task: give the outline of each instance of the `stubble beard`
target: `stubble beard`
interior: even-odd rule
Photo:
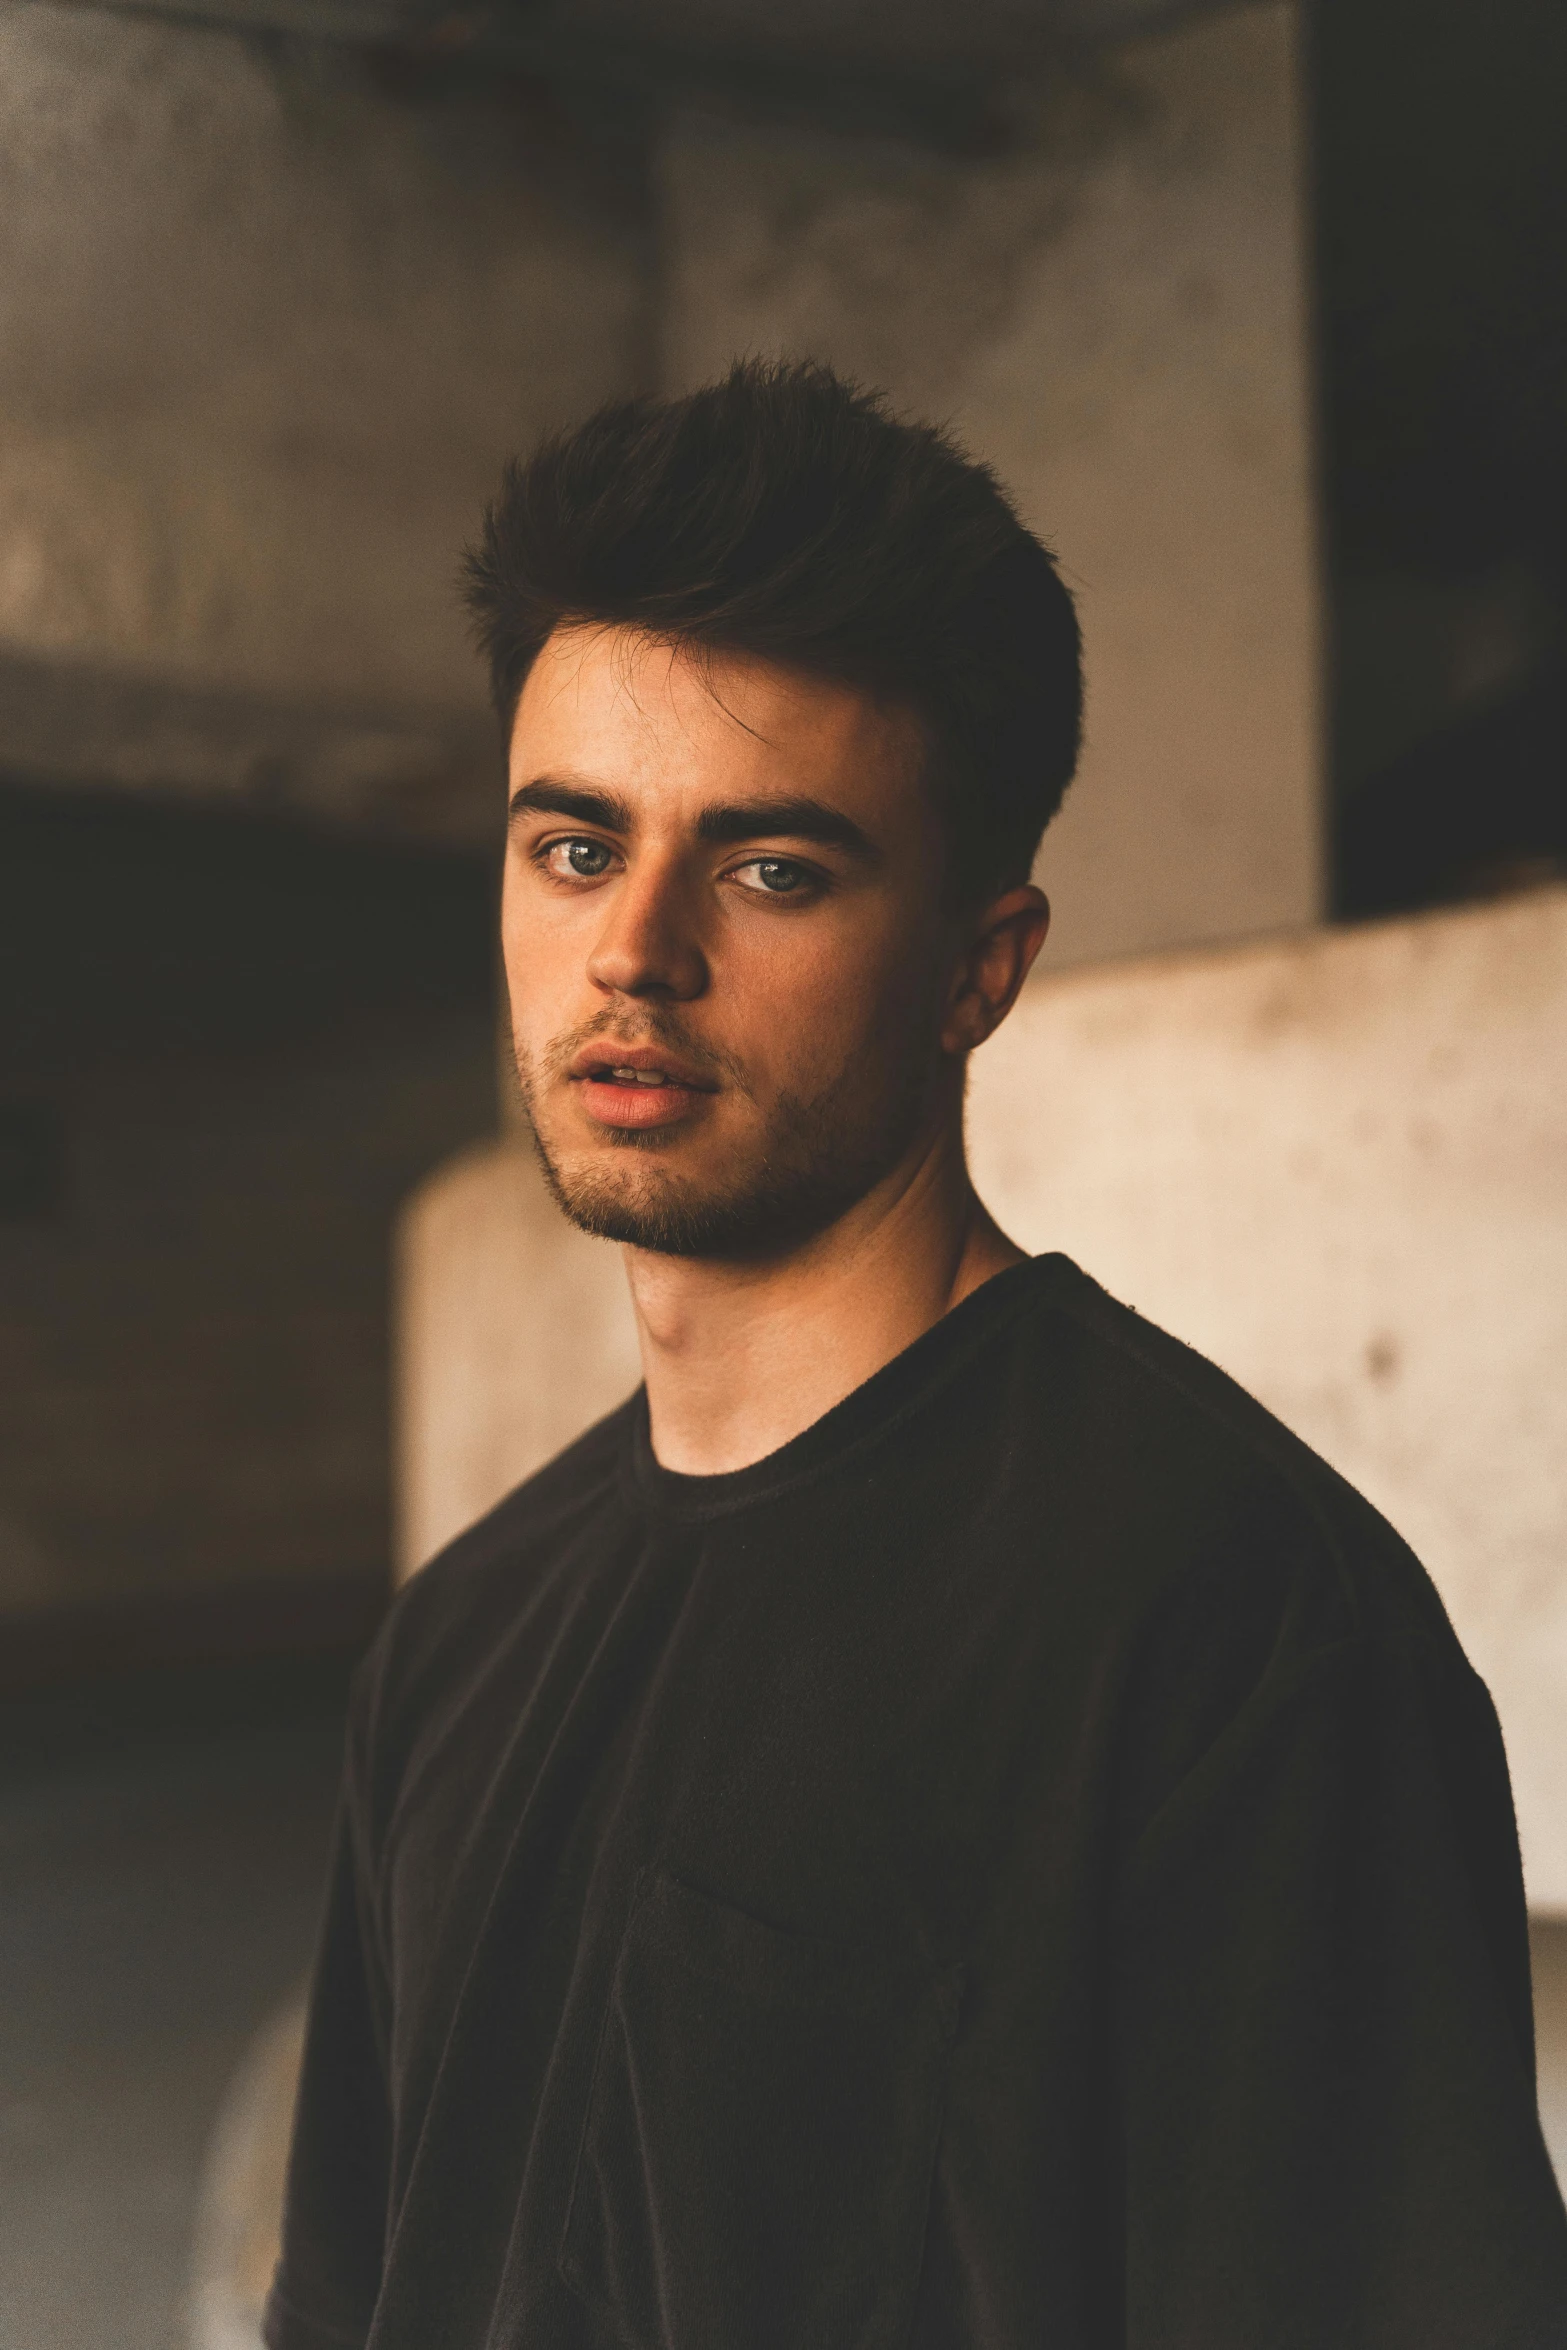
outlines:
[[[520,1051],[515,1054],[519,1087],[547,1187],[567,1219],[593,1236],[664,1255],[737,1261],[781,1255],[821,1233],[865,1197],[911,1150],[926,1114],[931,1092],[931,1057],[909,1038],[883,1041],[860,1052],[815,1095],[781,1092],[752,1137],[736,1147],[736,1163],[724,1178],[703,1180],[664,1162],[679,1145],[680,1130],[604,1129],[602,1150],[570,1159],[552,1148],[539,1115],[540,1096],[588,1040],[610,1034],[615,1021],[606,1018],[559,1041],[546,1052],[536,1078]],[[663,1042],[687,1060],[709,1065],[749,1102],[756,1099],[738,1062],[693,1045],[663,1007],[648,1006],[637,1024],[636,1043]]]

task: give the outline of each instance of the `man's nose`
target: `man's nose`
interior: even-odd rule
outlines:
[[[627,874],[619,886],[607,893],[607,916],[587,965],[592,984],[607,993],[619,993],[634,997],[657,996],[685,1002],[701,994],[708,983],[708,970],[689,893],[678,870],[653,864]]]

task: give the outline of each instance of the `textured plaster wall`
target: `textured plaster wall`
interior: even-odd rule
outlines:
[[[1082,607],[1089,677],[1089,742],[1080,782],[1045,849],[1041,873],[1058,906],[1048,964],[1289,928],[1315,917],[1320,901],[1317,639],[1304,293],[1303,168],[1296,13],[1276,0],[1110,54],[1087,77],[1036,96],[1019,149],[991,160],[944,158],[899,146],[691,115],[671,128],[662,146],[664,374],[677,387],[707,376],[740,350],[828,355],[915,412],[949,420],[1016,492],[1026,517],[1058,551]]]
[[[69,733],[82,675],[398,712],[475,712],[480,685],[450,593],[456,555],[506,453],[628,384],[641,365],[646,336],[646,234],[612,172],[544,108],[505,91],[390,90],[347,54],[22,0],[0,4],[0,683],[0,764],[42,771],[114,766],[116,725],[100,724],[76,755]],[[176,703],[179,725],[220,766],[221,725]],[[399,752],[367,727],[356,757],[397,767]],[[197,789],[202,761],[174,740],[162,754]]]

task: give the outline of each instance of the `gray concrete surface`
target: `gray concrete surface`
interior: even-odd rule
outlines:
[[[588,137],[517,78],[392,86],[344,52],[29,0],[0,4],[0,762],[35,774],[244,798],[259,791],[352,822],[481,830],[492,778],[478,679],[451,591],[454,560],[507,453],[618,390],[709,375],[746,349],[830,356],[917,409],[953,419],[1060,552],[1084,607],[1091,695],[1088,763],[1046,861],[1063,906],[1051,957],[1064,962],[1304,922],[1319,908],[1316,586],[1310,490],[1299,75],[1293,7],[1271,0],[1125,45],[1013,89],[1018,136],[994,156],[960,156],[898,137],[760,125],[747,111],[662,109],[647,185],[629,149]]]
[[[193,2241],[188,2309],[190,2350],[256,2350],[279,2249],[279,2225],[307,2012],[303,1999],[281,2010],[258,2034],[228,2089],[208,2151]]]
[[[546,1193],[531,1144],[518,1137],[506,1144],[477,1147],[433,1176],[410,1197],[400,1221],[395,1265],[394,1388],[395,1525],[399,1568],[409,1574],[504,1493],[626,1397],[641,1381],[640,1357],[617,1250],[568,1226]]]
[[[1278,930],[1309,922],[1321,909],[1317,609],[1304,274],[1303,120],[1295,9],[1273,0],[1122,48],[1034,93],[1025,137],[994,158],[957,160],[903,144],[764,125],[709,110],[672,123],[658,150],[664,288],[659,317],[666,381],[685,386],[746,350],[828,356],[916,413],[947,419],[1015,492],[1027,519],[1058,552],[1081,605],[1088,685],[1087,743],[1081,777],[1046,840],[1039,873],[1058,908],[1044,967]]]
[[[457,554],[511,449],[627,385],[645,348],[645,233],[615,176],[553,112],[502,81],[450,90],[435,75],[398,90],[351,52],[21,0],[0,4],[0,662],[0,762],[99,783],[158,781],[148,762],[221,789],[246,763],[348,812],[378,785],[449,796],[463,781],[444,759],[445,728],[458,766],[484,696],[451,588]],[[127,764],[97,712],[98,693],[59,691],[60,667],[123,709],[142,688]],[[173,697],[165,723],[144,707],[154,685]]]
[[[308,1968],[339,1755],[339,1699],[329,1684],[274,1681],[258,1690],[230,1681],[192,1707],[187,1690],[155,1691],[135,1709],[98,1699],[9,1704],[0,1723],[0,2350],[182,2350],[188,2338],[187,2285],[203,2161],[224,2093],[252,2038]]]

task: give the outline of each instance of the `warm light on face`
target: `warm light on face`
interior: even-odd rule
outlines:
[[[626,629],[559,631],[540,654],[520,698],[510,753],[511,815],[503,901],[503,939],[519,1077],[557,1197],[578,1221],[611,1237],[686,1254],[747,1253],[785,1245],[832,1220],[897,1164],[920,1132],[948,1064],[938,1039],[954,944],[941,904],[943,840],[920,777],[920,739],[913,720],[854,691],[740,656],[696,657]]]

